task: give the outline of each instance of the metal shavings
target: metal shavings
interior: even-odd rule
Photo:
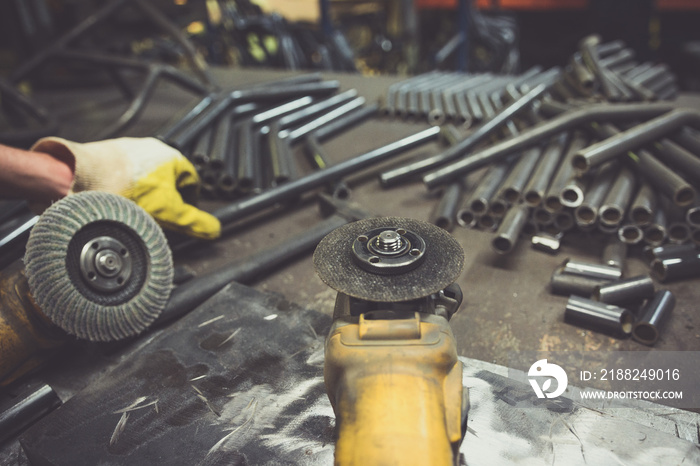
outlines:
[[[157,404],[159,400],[157,399],[151,402],[144,405],[139,405],[143,402],[146,401],[148,397],[139,397],[133,403],[126,407],[119,410],[113,412],[113,414],[117,414],[124,413],[141,409],[151,406],[156,405],[156,413],[157,411]]]
[[[248,409],[254,401],[253,411],[247,420],[243,423],[237,427],[231,432],[224,437],[218,442],[208,451],[207,456],[208,456],[215,451],[228,440],[228,439],[245,426],[252,420],[256,413],[258,402],[254,397],[244,409]]]
[[[228,337],[218,345],[220,347],[227,343],[228,342],[233,339],[233,337],[242,329],[240,328],[239,328],[236,330]]]
[[[203,401],[210,411],[218,417],[220,417],[220,413],[217,411],[206,397],[202,395],[197,395],[198,398]]]
[[[110,446],[116,444],[121,434],[124,430],[127,421],[130,413],[123,412],[121,417],[116,426],[110,439]]]
[[[223,314],[222,316],[221,314],[220,316],[213,318],[207,321],[203,322],[198,325],[198,328],[200,328],[208,325],[219,320],[224,318]]]
[[[275,319],[279,316],[276,314],[271,314],[273,315],[269,315],[263,318],[265,319],[263,320],[270,321]]]
[[[198,393],[198,394],[203,396],[203,392],[201,392],[198,388],[193,385],[191,385],[192,389]]]
[[[205,375],[203,375],[190,379],[191,383],[193,381],[196,381],[202,379],[206,377],[206,373]]]
[[[307,322],[307,325],[310,329],[315,339],[319,339],[317,332],[315,330],[311,324]]]

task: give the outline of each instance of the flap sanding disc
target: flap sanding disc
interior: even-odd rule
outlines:
[[[117,195],[94,191],[71,195],[55,203],[44,212],[33,229],[27,244],[25,258],[25,271],[32,296],[43,313],[54,323],[70,334],[93,341],[110,341],[123,339],[138,334],[150,325],[166,306],[172,286],[173,268],[170,250],[162,231],[151,216],[134,202]]]
[[[446,231],[430,223],[407,218],[392,217],[366,219],[348,224],[333,231],[320,242],[314,253],[314,264],[317,273],[326,284],[337,291],[359,299],[378,302],[398,302],[426,297],[443,289],[454,282],[461,273],[464,262],[464,253],[458,242]],[[395,229],[399,228],[419,235],[425,243],[425,252],[419,264],[414,269],[394,274],[376,273],[367,270],[359,265],[352,248],[356,240],[366,233],[380,228]]]

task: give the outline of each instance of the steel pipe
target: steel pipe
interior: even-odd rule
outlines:
[[[691,238],[691,230],[690,226],[686,223],[682,222],[671,222],[667,227],[667,234],[669,242],[676,244],[680,244],[687,243]]]
[[[625,104],[614,105],[604,104],[594,105],[570,111],[523,131],[517,136],[493,145],[469,156],[446,165],[424,175],[423,180],[427,187],[433,188],[481,167],[489,164],[510,154],[520,152],[537,144],[541,141],[569,129],[598,121],[615,121],[636,120],[653,117],[668,112],[674,108],[671,104],[661,103]]]
[[[695,155],[700,157],[700,138],[689,128],[685,127],[680,130],[672,135],[671,138],[686,149]]]
[[[668,165],[677,172],[682,174],[685,179],[696,185],[700,185],[700,159],[695,155],[688,151],[680,145],[668,139],[663,139],[652,144],[650,147],[652,151],[664,164]]]
[[[585,228],[593,226],[597,221],[599,208],[608,192],[617,175],[618,167],[617,163],[611,162],[600,168],[585,192],[583,200],[579,206],[574,211],[574,215],[578,226]]]
[[[566,273],[559,267],[552,274],[550,282],[550,293],[555,295],[566,296],[576,295],[585,296],[590,296],[594,291],[596,287],[611,282],[608,280],[588,277]]]
[[[21,393],[1,406],[0,407],[0,445],[10,439],[61,405],[62,401],[51,387],[47,384],[43,384],[38,387]]]
[[[521,194],[539,161],[542,154],[542,149],[538,147],[524,151],[520,156],[514,167],[503,182],[499,191],[496,197],[504,199],[510,203],[515,204],[521,200]]]
[[[622,275],[622,271],[615,267],[611,267],[607,265],[587,263],[578,261],[573,261],[567,258],[562,265],[563,272],[566,273],[594,278],[597,278],[611,281],[620,279]]]
[[[487,172],[471,194],[468,197],[465,204],[467,208],[476,215],[483,215],[487,213],[490,201],[506,176],[511,165],[508,160],[491,166]]]
[[[629,245],[634,245],[638,244],[643,241],[644,237],[644,232],[639,226],[631,224],[627,224],[619,227],[617,231],[617,235],[620,240],[621,241]]]
[[[660,290],[648,302],[643,308],[641,312],[641,317],[634,326],[632,333],[632,337],[637,341],[646,345],[654,345],[658,340],[660,336],[660,332],[667,322],[675,306],[676,301],[674,296],[669,290]]]
[[[616,178],[606,196],[599,211],[600,222],[604,225],[610,227],[618,227],[624,218],[627,207],[629,205],[636,183],[636,177],[632,171],[626,167],[622,167],[619,171]]]
[[[383,186],[390,186],[404,181],[418,174],[454,159],[463,155],[474,147],[486,137],[490,135],[504,123],[524,109],[545,92],[546,86],[540,85],[515,102],[506,107],[493,118],[475,129],[471,134],[456,145],[437,155],[382,173],[380,179]]]
[[[647,275],[641,275],[622,280],[615,281],[604,285],[599,285],[594,291],[592,297],[593,299],[603,303],[618,305],[634,304],[648,298],[652,298],[655,294],[655,288],[653,280]]]
[[[279,137],[279,125],[275,122],[269,127],[269,131],[266,135],[266,141],[270,156],[270,164],[271,180],[273,185],[277,186],[296,178],[296,166],[294,163],[292,151],[287,139]]]
[[[500,224],[494,238],[491,243],[492,249],[499,254],[508,254],[512,251],[529,217],[529,208],[525,205],[513,206],[506,214]]]
[[[304,122],[317,116],[322,115],[331,110],[356,98],[359,92],[355,89],[351,89],[315,103],[304,107],[286,115],[278,119],[278,123],[280,130],[286,129],[291,127],[300,125]]]
[[[687,243],[685,244],[666,244],[654,247],[650,246],[645,247],[643,254],[643,258],[650,264],[656,259],[663,260],[663,259],[676,257],[697,252],[697,247],[693,244]]]
[[[565,322],[597,331],[601,331],[607,333],[617,336],[629,336],[632,332],[634,321],[634,315],[628,310],[618,306],[602,303],[574,295],[569,298],[566,306],[564,318]]]
[[[545,148],[536,168],[532,174],[525,189],[523,199],[526,204],[531,207],[537,207],[542,203],[545,193],[565,151],[568,141],[569,133],[562,133],[552,139]]]
[[[376,115],[378,107],[375,103],[358,109],[343,115],[333,120],[328,122],[313,132],[318,142],[323,142],[334,137],[339,134],[350,129],[368,119]]]
[[[350,174],[387,160],[406,151],[436,139],[440,131],[438,127],[432,127],[366,153],[338,163],[326,169],[317,171],[297,179],[270,189],[258,195],[229,205],[216,210],[213,214],[223,223],[229,223],[240,219],[257,212],[262,209],[298,196],[305,192],[338,180]]]
[[[564,205],[561,201],[561,194],[564,189],[570,186],[570,181],[575,177],[575,173],[571,164],[570,160],[574,153],[586,145],[588,140],[582,132],[576,132],[571,139],[565,154],[562,159],[544,195],[543,204],[545,208],[554,213],[562,210]],[[567,193],[570,197],[569,191]]]
[[[672,257],[666,257],[658,259],[654,259],[651,264],[651,270],[653,275],[662,283],[700,276],[700,254],[696,250],[691,252],[681,253]]]
[[[604,247],[602,254],[601,260],[604,265],[616,268],[623,271],[627,255],[628,245],[617,238],[610,238]]]
[[[280,130],[279,137],[288,139],[290,145],[293,145],[300,141],[309,134],[343,116],[347,115],[363,106],[365,102],[365,97],[358,97],[350,101],[297,128],[289,130]]]
[[[656,194],[651,185],[643,179],[640,187],[635,196],[630,207],[630,220],[636,225],[642,227],[649,225],[653,218],[656,209],[657,199]]]

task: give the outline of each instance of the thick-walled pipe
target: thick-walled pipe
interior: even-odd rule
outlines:
[[[520,201],[522,192],[530,178],[542,154],[542,148],[536,147],[524,151],[511,171],[503,182],[501,188],[496,196],[503,199],[510,203],[514,204]]]
[[[525,205],[513,206],[506,214],[501,222],[491,243],[492,249],[499,254],[508,254],[513,250],[524,227],[528,220],[529,214],[529,208]]]
[[[640,318],[633,328],[632,335],[635,340],[646,345],[654,345],[658,340],[660,336],[660,332],[667,322],[675,306],[676,301],[674,296],[669,290],[660,290],[648,302],[642,309]]]
[[[385,172],[379,177],[383,186],[391,186],[409,179],[418,174],[452,160],[465,154],[497,129],[504,123],[528,106],[545,92],[546,86],[540,85],[515,102],[506,107],[493,118],[475,129],[471,134],[454,146],[437,155]]]
[[[626,279],[612,282],[607,284],[598,286],[592,295],[593,299],[607,304],[622,305],[638,303],[645,299],[654,297],[655,292],[655,288],[653,280],[647,275],[641,275]]]
[[[698,250],[696,246],[687,242],[686,244],[667,244],[655,247],[649,246],[645,247],[643,254],[643,258],[650,264],[656,259],[662,260],[667,258],[671,258],[681,256],[688,254],[696,253]]]
[[[653,218],[657,205],[657,198],[655,192],[650,184],[644,180],[638,190],[631,204],[629,218],[636,226],[644,227],[650,224]]]
[[[335,229],[347,223],[352,220],[339,215],[333,215],[310,229],[277,245],[265,249],[231,265],[210,273],[192,279],[177,287],[172,291],[167,305],[158,318],[154,321],[153,326],[158,327],[177,319],[202,303],[232,281],[236,281],[243,284],[248,284],[265,274],[280,267],[284,263],[302,254],[310,252],[322,238]]]
[[[584,228],[593,226],[597,222],[599,208],[603,201],[616,177],[619,167],[618,163],[610,162],[599,169],[595,176],[589,185],[584,195],[583,201],[580,204],[574,211],[574,215],[578,226]]]
[[[655,213],[651,224],[644,229],[644,241],[651,246],[659,246],[666,242],[667,236],[667,220],[666,213],[662,208],[658,208]]]
[[[687,223],[683,222],[671,222],[667,227],[667,234],[669,242],[676,244],[680,244],[687,243],[691,238],[691,228]]]
[[[591,296],[596,287],[611,282],[607,280],[565,273],[561,267],[558,267],[552,274],[550,282],[550,293],[555,295],[564,296],[578,295],[581,296]]]
[[[476,215],[483,215],[487,213],[490,201],[501,184],[511,166],[509,161],[504,161],[491,166],[485,175],[466,200],[465,206]]]
[[[654,143],[650,147],[652,152],[665,164],[672,168],[678,173],[682,173],[684,178],[695,185],[700,185],[700,159],[695,155],[688,151],[680,145],[668,139],[663,139]]]
[[[696,229],[700,228],[700,206],[695,206],[690,208],[686,211],[685,220],[692,228]]]
[[[213,128],[209,127],[204,130],[198,137],[190,154],[190,159],[195,166],[203,166],[208,163],[211,145],[212,142]]]
[[[463,194],[463,183],[454,182],[444,188],[439,201],[430,215],[430,222],[447,231],[452,231],[459,206],[461,202]]]
[[[631,224],[628,224],[619,226],[617,233],[618,238],[623,242],[629,245],[634,245],[638,244],[642,242],[644,238],[644,232],[639,226]]]
[[[567,210],[561,210],[555,213],[553,219],[554,224],[557,228],[563,232],[569,231],[575,227],[576,223],[573,215],[571,211]]]
[[[228,111],[222,113],[213,126],[212,139],[209,154],[208,169],[214,171],[220,171],[224,169],[227,158],[232,151],[231,142],[234,139],[232,135],[234,131],[233,124],[233,118],[232,112]]]
[[[61,405],[61,400],[52,388],[45,383],[40,386],[23,392],[19,395],[0,407],[0,445],[6,441],[19,433]]]
[[[600,222],[604,225],[610,227],[618,227],[624,218],[628,206],[635,188],[636,181],[636,177],[632,171],[626,167],[622,167],[619,171],[616,178],[606,196],[599,211]]]
[[[263,209],[297,196],[303,193],[338,180],[343,177],[389,159],[406,151],[437,139],[440,129],[437,127],[431,127],[415,134],[366,153],[338,163],[324,170],[317,171],[297,179],[270,189],[259,195],[226,206],[215,211],[214,215],[223,223],[228,223],[238,220]]]
[[[561,211],[564,206],[561,201],[561,193],[569,184],[575,174],[574,170],[570,162],[570,160],[574,153],[585,146],[588,140],[586,136],[580,132],[576,132],[572,137],[566,152],[544,195],[543,204],[546,209],[553,213]]]
[[[584,173],[592,167],[602,163],[629,151],[632,151],[662,138],[672,132],[685,125],[700,126],[700,112],[693,109],[676,109],[666,114],[633,127],[579,151],[574,157],[572,162],[579,173]]]
[[[502,158],[510,154],[520,152],[537,144],[541,141],[569,129],[598,121],[625,121],[649,118],[668,112],[674,108],[671,104],[663,103],[651,104],[622,104],[616,105],[602,104],[594,105],[570,111],[535,126],[522,131],[520,135],[501,142],[430,172],[424,175],[423,180],[427,187],[434,188],[449,181]]]
[[[632,331],[634,320],[633,314],[627,309],[613,305],[599,302],[573,295],[569,299],[566,306],[564,319],[567,323],[618,336],[628,336]]]
[[[568,141],[568,133],[562,133],[550,141],[545,148],[541,157],[524,191],[523,201],[530,207],[537,207],[542,203],[545,193],[565,151]]]
[[[623,271],[615,267],[611,267],[606,265],[588,263],[577,261],[573,261],[567,258],[562,264],[563,272],[593,278],[597,278],[611,281],[620,279]]]
[[[651,269],[653,276],[663,283],[695,277],[700,275],[700,253],[695,251],[684,253],[679,253],[675,256],[652,260]]]

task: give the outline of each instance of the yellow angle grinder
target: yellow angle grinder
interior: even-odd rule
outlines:
[[[468,392],[462,385],[462,366],[457,357],[456,343],[448,322],[462,301],[461,289],[454,282],[462,271],[464,255],[460,245],[445,231],[431,224],[407,218],[388,217],[367,219],[346,225],[332,232],[321,241],[314,254],[314,264],[319,277],[338,293],[335,305],[333,324],[326,340],[324,376],[327,392],[335,413],[338,437],[335,452],[335,464],[340,465],[458,465],[459,447],[466,431]]]
[[[55,203],[44,212],[32,230],[27,244],[23,270],[18,266],[0,276],[0,386],[7,385],[44,362],[54,349],[75,338],[101,342],[120,340],[139,334],[156,319],[167,303],[172,286],[173,271],[172,256],[163,232],[150,215],[134,203],[120,196],[96,191],[88,191],[69,196]]]

